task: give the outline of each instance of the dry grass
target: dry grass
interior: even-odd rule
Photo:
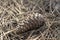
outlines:
[[[60,1],[58,0],[0,0],[0,40],[60,40]],[[42,27],[35,30],[30,31],[20,34],[15,33],[17,32],[18,29],[19,31],[20,25],[23,25],[23,22],[22,22],[25,18],[26,20],[27,15],[31,13],[32,15],[34,13],[38,13],[44,16],[44,18],[46,21],[44,25]]]

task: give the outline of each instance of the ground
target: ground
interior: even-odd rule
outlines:
[[[0,0],[0,40],[60,40],[60,0]],[[29,14],[33,15],[32,14],[34,13],[35,15],[37,13],[43,15],[45,22],[43,26],[34,30],[32,30],[22,33],[19,32],[20,28],[19,30],[20,25],[23,25],[23,22],[22,21],[26,19]]]

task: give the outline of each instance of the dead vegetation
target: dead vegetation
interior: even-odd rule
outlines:
[[[0,40],[60,40],[60,0],[0,0]],[[26,19],[29,13],[30,14],[32,15],[33,13],[36,14],[37,13],[43,15],[45,20],[46,20],[44,25],[41,27],[35,30],[28,31],[21,34],[20,35],[18,30],[20,30],[19,28],[20,28],[22,24],[23,26],[23,22],[22,21]],[[18,31],[18,34],[17,32]]]

